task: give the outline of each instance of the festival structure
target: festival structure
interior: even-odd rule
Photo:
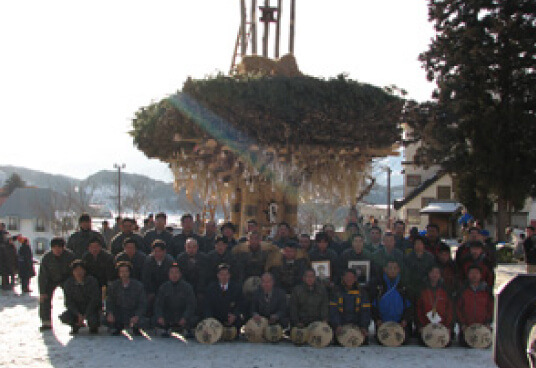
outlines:
[[[305,75],[299,69],[294,55],[296,15],[296,1],[291,0],[290,8],[289,53],[279,58],[281,25],[285,4],[280,0],[273,6],[266,0],[261,8],[252,0],[249,7],[240,0],[241,20],[229,74],[198,80],[188,79],[180,92],[138,110],[133,121],[134,144],[150,158],[157,158],[169,164],[174,174],[176,192],[185,189],[189,200],[198,196],[212,214],[219,207],[227,219],[241,227],[249,218],[256,218],[265,232],[278,222],[286,221],[293,227],[297,227],[299,203],[313,202],[355,206],[374,183],[369,173],[373,158],[396,154],[401,134],[400,121],[404,102],[395,89],[380,88],[350,80],[343,75],[330,79],[320,79]],[[262,38],[262,56],[257,55],[257,13],[265,31]],[[274,57],[269,56],[270,28],[276,27]]]

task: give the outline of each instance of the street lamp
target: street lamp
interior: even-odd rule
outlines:
[[[121,215],[121,171],[127,166],[123,163],[120,164],[114,163],[113,167],[118,170],[118,205],[117,203],[118,215],[116,216],[120,217]]]

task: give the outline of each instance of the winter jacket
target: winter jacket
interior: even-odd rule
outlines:
[[[452,328],[454,312],[452,300],[449,293],[445,287],[441,283],[435,287],[433,287],[428,284],[421,292],[417,302],[417,323],[419,327],[424,327],[431,322],[428,317],[427,314],[431,311],[438,314],[441,318],[441,324],[448,328]]]
[[[33,261],[33,255],[32,250],[29,244],[22,244],[18,251],[18,270],[20,278],[30,278],[36,275],[34,266]]]
[[[420,293],[421,289],[425,286],[428,273],[431,267],[435,265],[435,257],[429,252],[425,251],[420,257],[414,252],[412,252],[405,257],[405,263],[403,276],[405,285],[408,286],[409,295],[412,300],[416,300]]]
[[[71,235],[68,240],[66,247],[73,252],[75,259],[82,259],[83,256],[88,249],[89,241],[95,237],[101,240],[103,245],[105,245],[105,241],[103,237],[99,232],[92,230],[79,230]]]
[[[495,280],[495,275],[492,266],[484,254],[483,254],[476,260],[469,256],[464,260],[462,268],[463,272],[460,272],[459,276],[460,278],[460,283],[464,283],[467,279],[467,275],[469,268],[474,265],[480,267],[482,274],[482,281],[485,281],[488,286],[492,288],[494,284]]]
[[[143,268],[147,257],[146,254],[138,250],[134,255],[132,259],[124,252],[119,253],[114,260],[114,267],[118,262],[125,261],[132,263],[132,271],[130,277],[135,279],[139,281],[142,281]],[[118,278],[117,272],[114,270],[114,280]]]
[[[408,322],[411,321],[412,311],[412,306],[409,300],[406,287],[402,284],[400,274],[396,279],[390,280],[384,273],[382,281],[375,289],[374,292],[375,293],[372,304],[372,312],[374,320],[380,320],[384,322],[394,322],[399,323],[403,320]]]
[[[320,283],[315,283],[312,288],[303,283],[294,288],[290,300],[290,317],[291,325],[295,326],[299,324],[307,325],[316,321],[327,321],[329,317],[329,301],[327,291]]]
[[[83,282],[79,283],[72,277],[66,280],[63,290],[64,290],[65,304],[67,309],[71,314],[76,315],[80,314],[86,316],[93,314],[98,312],[102,305],[102,294],[97,279],[90,275],[87,275]]]
[[[492,322],[494,309],[494,301],[490,290],[485,282],[481,282],[476,288],[469,285],[464,287],[458,297],[457,306],[457,316],[458,322],[462,325],[468,326],[472,324],[489,324]]]
[[[281,289],[277,287],[274,287],[270,296],[268,299],[262,288],[260,288],[254,293],[251,308],[251,314],[253,315],[257,314],[268,319],[273,315],[277,315],[277,323],[278,323],[284,326],[288,323],[287,300],[286,293]]]
[[[46,252],[42,258],[39,270],[38,282],[40,294],[49,294],[55,287],[63,284],[71,275],[70,265],[75,258],[72,252],[68,249],[64,249],[61,255],[57,257],[50,251]]]
[[[239,270],[237,265],[236,258],[229,249],[226,249],[224,253],[220,255],[216,250],[210,251],[207,256],[206,273],[206,278],[207,284],[217,281],[217,274],[219,265],[226,264],[230,266],[231,277],[233,281],[237,281],[239,278]]]
[[[371,321],[371,305],[368,292],[357,284],[350,288],[343,286],[339,287],[330,303],[330,322],[335,328],[347,324],[353,324],[367,329]]]
[[[303,275],[305,271],[309,266],[309,261],[305,258],[294,259],[293,261],[287,260],[283,255],[281,265],[271,267],[269,271],[273,274],[277,285],[283,289],[287,294],[291,294],[293,289],[302,282]]]
[[[164,318],[167,323],[174,323],[178,322],[183,318],[188,321],[190,321],[194,315],[196,307],[196,298],[192,286],[182,279],[177,282],[168,281],[161,285],[156,298],[155,307],[155,318]]]
[[[156,295],[160,286],[165,282],[169,280],[169,269],[174,261],[172,257],[167,254],[159,266],[153,255],[150,255],[146,258],[142,274],[142,279],[147,295]]]
[[[177,257],[177,262],[181,270],[184,281],[188,282],[193,288],[196,295],[204,293],[207,285],[207,278],[206,274],[207,268],[207,256],[202,253],[197,253],[194,257],[189,256],[185,251]]]
[[[109,282],[115,279],[116,273],[114,267],[114,260],[112,255],[108,252],[102,249],[95,258],[90,252],[86,252],[82,258],[86,265],[88,274],[96,278],[99,283],[99,287],[107,286]]]
[[[138,234],[134,233],[126,234],[120,231],[113,239],[110,247],[110,251],[114,257],[115,256],[123,251],[123,241],[127,238],[133,239],[137,246],[137,250],[141,251],[146,254],[150,254],[152,250],[146,247],[142,237]]]
[[[166,245],[167,253],[171,255],[173,254],[173,246],[172,242],[173,236],[170,232],[166,230],[160,231],[154,229],[147,232],[143,238],[144,243],[144,247],[150,253],[152,249],[152,243],[156,240],[160,240],[164,241]]]
[[[143,285],[142,283],[134,279],[130,279],[128,286],[123,286],[122,281],[119,279],[111,283],[110,287],[108,289],[108,296],[106,305],[108,313],[112,313],[116,319],[123,319],[118,322],[124,323],[128,323],[128,319],[134,316],[142,317],[145,315],[147,306],[147,300]]]

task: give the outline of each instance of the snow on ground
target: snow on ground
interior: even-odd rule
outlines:
[[[92,336],[83,331],[74,338],[69,335],[69,328],[58,321],[57,316],[63,309],[63,296],[59,291],[54,299],[54,331],[42,333],[38,330],[40,323],[38,316],[38,296],[35,291],[30,295],[20,295],[18,286],[14,292],[3,292],[0,296],[0,321],[2,325],[0,332],[0,367],[63,368],[151,367],[178,366],[186,368],[225,367],[241,368],[296,367],[335,367],[344,366],[364,368],[404,367],[419,368],[450,368],[454,366],[467,368],[494,367],[491,350],[473,350],[454,346],[440,351],[414,345],[397,348],[385,348],[373,343],[369,346],[353,349],[332,346],[324,349],[316,349],[308,347],[297,347],[287,342],[276,344],[252,344],[244,342],[224,343],[208,346],[199,344],[193,339],[186,344],[174,338],[166,339],[155,337],[151,340],[135,336],[133,342],[122,336],[111,338],[102,327],[100,335]],[[508,280],[519,272],[524,272],[524,266],[499,266],[498,284]],[[34,279],[33,290],[38,290]]]

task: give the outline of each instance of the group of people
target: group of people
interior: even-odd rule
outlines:
[[[33,258],[33,253],[28,239],[22,236],[12,236],[6,229],[5,223],[0,223],[0,271],[2,286],[2,290],[12,290],[15,285],[15,279],[17,275],[19,279],[23,293],[30,293],[30,279],[35,276],[35,272]]]
[[[238,239],[233,223],[223,223],[218,232],[215,222],[206,222],[204,235],[194,232],[194,219],[190,214],[181,217],[182,233],[174,235],[166,229],[168,219],[163,212],[155,216],[154,227],[142,236],[133,231],[135,220],[126,218],[122,219],[120,232],[107,242],[102,234],[91,229],[91,217],[83,214],[79,220],[79,230],[68,239],[54,238],[51,243],[51,250],[43,256],[39,273],[41,330],[51,329],[51,301],[56,288],[63,287],[66,309],[59,319],[71,326],[73,335],[86,325],[93,334],[104,320],[113,335],[129,329],[135,334],[143,333],[148,328],[155,328],[163,336],[178,333],[188,336],[193,335],[204,319],[216,319],[223,327],[234,327],[238,338],[242,327],[249,321],[265,320],[270,325],[280,326],[281,330],[302,329],[316,322],[328,324],[337,338],[348,325],[360,332],[366,345],[370,331],[378,332],[383,324],[396,323],[404,330],[403,343],[410,337],[420,337],[424,328],[430,324],[442,325],[452,337],[458,323],[462,344],[464,329],[476,324],[491,328],[494,299],[491,292],[494,282],[494,246],[477,227],[469,229],[467,240],[459,246],[453,260],[450,247],[440,241],[438,226],[430,224],[424,237],[415,235],[405,238],[405,223],[396,221],[392,232],[383,232],[378,226],[371,226],[363,231],[357,223],[347,225],[348,240],[339,240],[332,225],[326,225],[313,239],[307,234],[294,236],[288,223],[279,223],[274,239],[263,238],[256,220],[247,221],[247,236]],[[356,260],[361,267],[355,268]]]

